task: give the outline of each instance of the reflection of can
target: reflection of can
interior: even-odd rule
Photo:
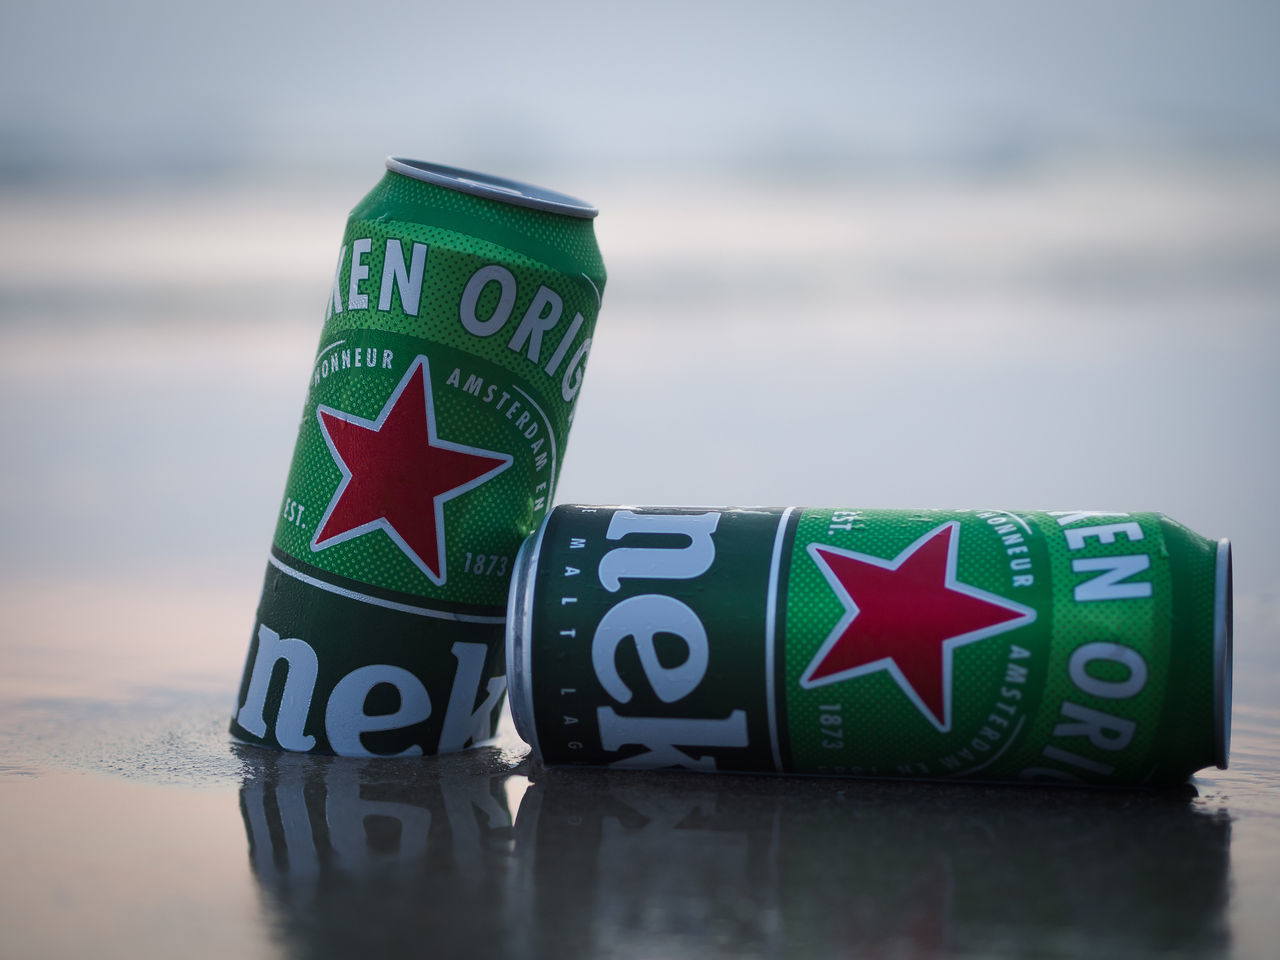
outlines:
[[[1226,812],[1194,804],[1192,788],[1134,792],[1015,790],[970,784],[949,789],[944,811],[934,789],[900,781],[862,781],[854,791],[841,780],[685,776],[658,772],[641,776],[562,769],[538,771],[521,801],[516,823],[515,876],[503,893],[507,907],[531,898],[513,895],[520,887],[539,892],[524,941],[561,960],[614,954],[618,943],[651,943],[662,934],[688,935],[694,909],[703,944],[714,935],[714,956],[832,957],[1061,956],[1132,957],[1159,955],[1212,958],[1226,954],[1232,824]],[[662,956],[693,955],[676,947]]]
[[[1230,707],[1230,550],[1154,513],[1057,512],[559,507],[521,550],[511,592],[507,650],[515,723],[543,763],[905,777],[1117,783],[1174,782],[1207,765],[1226,766]]]
[[[418,754],[455,750],[492,735],[504,688],[501,629],[515,550],[551,504],[606,278],[592,228],[596,209],[571,197],[508,180],[419,162],[390,159],[386,175],[351,213],[339,254],[231,732],[241,739],[286,749],[356,755]]]
[[[240,808],[249,845],[249,862],[275,935],[287,945],[284,955],[303,958],[407,955],[407,938],[429,935],[435,945],[467,942],[475,937],[475,904],[482,903],[492,912],[490,931],[516,929],[494,941],[519,944],[526,896],[513,886],[511,838],[515,806],[508,799],[525,778],[513,776],[498,763],[474,764],[466,756],[431,764],[386,762],[382,760],[327,760],[242,748],[235,752],[242,765]]]

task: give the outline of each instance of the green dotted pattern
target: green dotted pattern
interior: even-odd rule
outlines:
[[[1005,676],[1012,643],[1032,652],[1032,657],[1014,662],[1027,668],[1030,677],[1043,676],[1047,643],[1047,618],[1038,614],[1037,622],[955,649],[953,657],[952,732],[942,735],[913,704],[886,670],[805,690],[798,685],[802,675],[846,610],[806,548],[814,542],[892,560],[921,536],[950,520],[960,520],[958,575],[960,581],[1039,609],[1048,607],[1042,576],[1031,587],[1011,588],[1010,558],[1000,530],[1010,528],[1009,514],[998,512],[984,518],[969,514],[934,511],[858,511],[860,519],[835,523],[836,510],[805,510],[799,522],[792,551],[785,640],[785,697],[793,760],[795,768],[820,772],[941,777],[980,763],[1003,744],[983,737],[974,745],[975,732],[986,725],[999,734],[1010,729],[988,721]],[[1044,543],[1015,525],[1014,530],[1031,549],[1032,569],[1045,572]],[[1021,713],[1033,706],[1039,690],[1030,682],[1019,687],[1023,697],[1015,703]],[[824,725],[822,715],[839,712],[841,737],[829,736],[833,727]],[[940,757],[955,755],[955,768],[942,765]],[[823,747],[842,739],[841,749]],[[958,755],[967,748],[972,760]],[[1000,711],[999,716],[1008,723],[1010,715]]]
[[[358,330],[325,357],[372,351],[381,359],[383,349],[392,351],[393,369],[341,366],[313,389],[300,429],[285,497],[304,506],[300,521],[289,521],[284,507],[276,536],[276,545],[288,554],[346,578],[404,593],[486,605],[503,603],[515,549],[546,511],[558,463],[552,459],[551,439],[539,414],[513,390],[510,372],[450,348],[424,345],[411,338]],[[447,583],[437,587],[381,529],[314,551],[309,545],[343,475],[323,438],[315,406],[322,404],[368,419],[376,419],[396,385],[419,355],[427,356],[439,438],[514,456],[511,466],[478,487],[444,503]],[[485,384],[478,397],[461,388],[470,376],[480,377]],[[481,556],[507,558],[496,562],[477,561]],[[536,453],[530,448],[539,438],[543,441]],[[518,428],[519,414],[530,414]],[[535,423],[535,436],[524,436]],[[547,454],[540,467],[537,453]],[[480,562],[482,573],[472,570]]]
[[[971,767],[980,779],[1015,779],[1028,768],[1050,768],[1055,774],[1087,781],[1142,781],[1152,777],[1178,779],[1213,761],[1201,748],[1156,771],[1169,746],[1163,743],[1171,647],[1176,640],[1189,657],[1212,646],[1211,632],[1202,616],[1189,636],[1187,617],[1175,638],[1172,575],[1160,516],[1148,514],[1083,519],[1070,527],[1137,522],[1144,537],[1135,544],[1121,535],[1109,545],[1087,537],[1083,549],[1069,549],[1059,518],[1041,513],[1016,513],[1032,532],[1016,529],[1029,549],[1034,585],[1014,587],[1007,542],[1011,514],[1000,511],[862,511],[847,531],[833,521],[835,510],[807,510],[801,515],[791,553],[791,574],[787,590],[782,692],[793,767],[796,771],[931,777],[963,776]],[[805,548],[818,542],[891,560],[924,533],[949,520],[960,521],[958,580],[1035,608],[1037,621],[954,649],[951,732],[941,733],[929,723],[885,670],[805,691],[798,680],[846,610]],[[1124,644],[1142,656],[1149,675],[1140,693],[1122,701],[1088,695],[1069,678],[1070,655],[1083,644],[1100,641]],[[1152,583],[1151,597],[1076,602],[1074,587],[1097,574],[1072,572],[1073,559],[1140,553],[1150,556],[1150,570],[1131,578]],[[1085,736],[1054,736],[1065,700],[1135,723],[1132,740],[1121,750],[1099,749]],[[1213,610],[1212,564],[1207,542],[1191,533],[1203,555],[1195,577],[1180,582],[1185,604],[1199,610]],[[1045,747],[1055,747],[1112,770],[1107,774],[1044,756]],[[821,746],[837,742],[823,722],[824,707],[839,706],[842,746],[836,750]],[[1124,667],[1095,662],[1090,675],[1103,680],[1124,680]],[[1211,696],[1212,673],[1189,678],[1201,697]],[[1009,663],[1027,667],[1025,684],[1005,683]],[[1030,653],[1028,658],[1010,659],[1014,643]],[[1023,696],[1012,700],[1001,691],[1017,688]],[[1025,721],[1016,738],[1009,733],[1019,720]]]
[[[1144,780],[1154,770],[1166,695],[1173,629],[1170,574],[1167,551],[1157,515],[1137,514],[1127,517],[1096,517],[1068,525],[1076,528],[1133,521],[1141,525],[1143,540],[1135,544],[1121,534],[1110,546],[1089,538],[1086,549],[1057,551],[1053,556],[1054,607],[1062,611],[1055,634],[1044,701],[1058,706],[1068,701],[1137,723],[1132,742],[1122,751],[1099,750],[1082,737],[1054,737],[1054,729],[1062,721],[1057,710],[1040,715],[1029,731],[1021,767],[1054,769],[1092,780],[1104,776],[1044,756],[1038,745],[1045,743],[1114,768],[1116,777],[1130,781]],[[1121,700],[1091,696],[1074,684],[1069,675],[1069,657],[1078,647],[1091,642],[1119,643],[1141,654],[1149,673],[1144,689],[1135,697]],[[1077,584],[1095,575],[1075,573],[1070,568],[1073,559],[1132,554],[1149,553],[1152,569],[1130,579],[1152,583],[1151,597],[1077,603],[1072,595]],[[1092,665],[1089,674],[1101,680],[1112,679],[1101,669]],[[1207,598],[1212,605],[1212,589]]]
[[[574,367],[573,356],[592,336],[605,276],[589,221],[503,204],[388,173],[351,215],[343,241],[345,251],[336,280],[339,310],[330,295],[274,542],[283,552],[347,579],[423,598],[482,605],[503,604],[516,549],[551,504],[578,393],[568,402],[562,393],[580,382],[587,354]],[[484,484],[444,503],[447,581],[438,587],[380,530],[313,552],[310,543],[342,476],[318,424],[316,409],[321,405],[375,420],[398,383],[419,354],[428,358],[439,438],[513,456],[513,465]],[[461,293],[476,269],[498,263],[515,277],[517,296],[508,321],[492,335],[478,337],[465,329],[459,317]],[[388,311],[377,310],[388,238],[399,239],[408,266],[414,242],[429,246],[417,315],[407,314],[397,286]],[[564,303],[560,320],[543,338],[536,363],[526,342],[518,352],[509,346],[521,318],[542,284],[556,292]],[[369,237],[372,249],[360,259],[369,272],[356,291],[368,296],[368,309],[349,308],[353,240]],[[578,312],[584,319],[554,375],[544,369]],[[487,320],[499,304],[499,284],[490,282],[476,305],[477,317]],[[378,350],[377,367],[345,365],[346,351]],[[474,567],[479,556],[507,558],[474,572],[467,566],[468,554]],[[484,382],[478,396],[461,388],[472,375]],[[303,506],[301,518],[289,516],[291,501]],[[391,368],[382,367],[383,350],[392,352]],[[520,412],[531,418],[517,428]],[[524,436],[536,422],[535,436]]]
[[[570,360],[580,345],[592,336],[598,305],[595,290],[584,275],[560,274],[525,256],[482,239],[424,225],[396,222],[351,220],[344,238],[345,255],[337,277],[341,312],[329,309],[318,352],[350,330],[380,330],[454,347],[512,370],[543,405],[565,405],[562,396],[566,378],[572,376]],[[357,288],[370,296],[369,306],[376,309],[388,238],[399,238],[406,263],[411,257],[412,243],[426,243],[428,248],[422,292],[416,316],[405,313],[397,286],[388,311],[348,309],[353,240],[370,237],[372,249],[360,259],[370,274]],[[465,286],[478,269],[491,264],[501,265],[515,276],[517,296],[508,321],[493,334],[478,337],[465,329],[460,319],[460,300]],[[561,296],[564,308],[557,326],[542,337],[537,362],[529,357],[530,343],[517,352],[510,347],[517,326],[542,284]],[[585,318],[555,374],[545,371],[550,358],[578,312]],[[493,316],[502,292],[497,281],[486,285],[476,305],[476,315],[482,322]]]
[[[1173,645],[1169,653],[1169,689],[1162,728],[1169,732],[1164,739],[1166,768],[1178,769],[1182,756],[1216,756],[1214,733],[1216,723],[1230,723],[1229,715],[1219,717],[1215,689],[1204,679],[1214,675],[1215,648],[1203,640],[1214,635],[1214,605],[1219,545],[1169,518],[1162,517],[1161,525],[1172,576],[1172,615]]]

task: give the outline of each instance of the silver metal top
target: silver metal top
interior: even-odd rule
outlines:
[[[540,765],[543,761],[534,721],[531,680],[532,626],[533,599],[536,570],[547,525],[550,518],[549,513],[533,534],[524,541],[516,555],[509,592],[505,639],[506,643],[508,702],[518,735],[532,747],[532,755]]]
[[[598,208],[572,196],[523,182],[439,164],[406,158],[387,157],[386,168],[395,173],[458,191],[515,205],[578,218],[591,219],[597,216]]]
[[[1215,761],[1218,768],[1227,770],[1229,757],[1232,702],[1232,673],[1233,669],[1232,628],[1233,619],[1231,546],[1229,540],[1221,539],[1218,543],[1215,581],[1213,669],[1214,673]]]

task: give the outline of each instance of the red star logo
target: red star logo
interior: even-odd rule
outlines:
[[[317,410],[321,431],[343,476],[319,524],[310,547],[316,551],[381,529],[436,586],[446,582],[443,503],[471,490],[505,470],[512,463],[512,456],[442,440],[437,435],[429,369],[424,356],[418,356],[392,393],[376,419],[371,421],[321,405]]]
[[[1034,622],[1034,609],[957,581],[956,576],[960,524],[953,521],[933,529],[890,560],[817,544],[809,544],[808,551],[847,610],[802,675],[800,685],[806,689],[887,670],[910,700],[941,733],[951,730],[952,659],[955,648]]]

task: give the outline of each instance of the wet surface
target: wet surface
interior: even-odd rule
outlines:
[[[12,705],[4,713],[10,740],[0,781],[6,871],[0,916],[14,956],[170,955],[176,940],[194,955],[340,957],[372,950],[381,955],[469,956],[479,943],[492,956],[1083,956],[1269,956],[1280,853],[1275,713],[1241,711],[1235,767],[1178,788],[1158,791],[1108,791],[749,776],[542,770],[526,758],[526,747],[507,732],[498,745],[428,762],[361,760],[283,754],[227,742],[223,703],[193,695],[182,702],[118,705],[49,702]]]
[[[342,220],[290,197],[213,198],[202,208],[20,205],[0,231],[0,246],[45,263],[65,228],[128,242],[92,244],[91,284],[42,287],[39,273],[0,273],[6,349],[0,353],[0,403],[26,414],[3,422],[0,631],[0,952],[12,957],[690,956],[1275,957],[1280,924],[1280,517],[1274,507],[1279,298],[1273,272],[1252,269],[1280,251],[1279,185],[1266,177],[1224,182],[1092,175],[971,190],[837,191],[768,197],[711,186],[657,204],[642,191],[592,190],[611,279],[560,495],[571,501],[1155,509],[1236,545],[1236,690],[1231,765],[1169,792],[1125,792],[757,777],[540,770],[506,724],[498,746],[430,760],[366,761],[285,755],[234,745],[225,735],[318,324],[315,292],[326,290]],[[172,248],[168,287],[140,270],[161,239],[202,223],[200,249]],[[245,218],[275,202],[270,228],[300,242],[234,247]],[[219,286],[221,275],[254,280],[256,311],[232,310],[249,287]]]

